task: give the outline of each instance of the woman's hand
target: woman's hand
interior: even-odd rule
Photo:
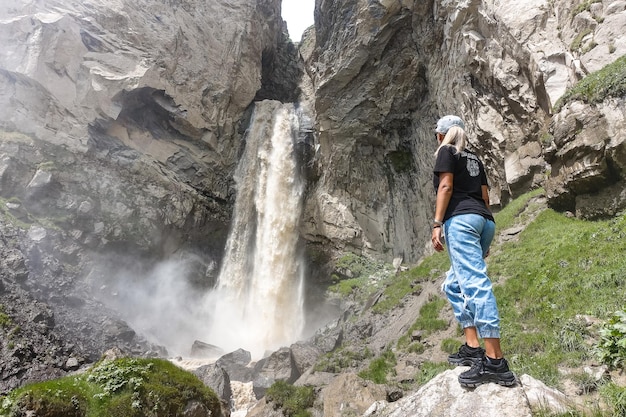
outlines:
[[[444,249],[442,231],[442,227],[436,227],[432,229],[432,239],[431,239],[434,249],[438,252],[442,252]]]

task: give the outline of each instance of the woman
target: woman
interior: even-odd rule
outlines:
[[[449,362],[456,365],[471,365],[471,369],[458,376],[461,386],[474,387],[487,382],[494,382],[506,386],[515,385],[515,378],[502,354],[500,343],[499,313],[484,259],[487,255],[495,232],[495,222],[489,207],[488,186],[484,166],[477,156],[466,149],[467,141],[463,122],[458,116],[448,115],[438,121],[436,131],[438,146],[434,171],[434,184],[436,192],[436,206],[432,236],[432,245],[437,252],[444,251],[444,240],[447,246],[451,265],[442,287],[463,330],[466,342],[457,353],[449,356]],[[479,337],[484,340],[485,349],[480,348]]]

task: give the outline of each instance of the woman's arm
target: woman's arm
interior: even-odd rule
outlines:
[[[437,221],[443,221],[453,190],[453,184],[454,174],[452,173],[442,172],[444,173],[439,173],[439,184],[436,198],[435,219]],[[444,250],[442,239],[442,227],[434,227],[432,231],[432,241],[434,249],[438,252],[440,252]]]
[[[490,203],[488,190],[488,186],[486,185],[482,185],[481,188],[482,194],[482,198],[484,201],[486,205],[487,209],[490,209]]]

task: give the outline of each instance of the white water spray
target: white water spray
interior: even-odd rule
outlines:
[[[294,139],[298,131],[298,120],[293,104],[284,104],[274,101],[263,101],[255,105],[255,109],[247,136],[245,150],[235,174],[237,193],[232,225],[225,252],[225,256],[216,287],[209,298],[214,314],[208,341],[228,351],[240,348],[250,351],[254,358],[260,358],[265,352],[289,345],[300,338],[304,325],[303,308],[303,269],[297,247],[299,221],[302,209],[303,181],[300,180],[294,154]]]

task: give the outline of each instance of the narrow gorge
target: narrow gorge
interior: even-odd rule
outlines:
[[[315,23],[297,44],[291,41],[281,14],[281,0],[5,0],[0,11],[0,290],[0,311],[11,325],[1,326],[0,392],[89,368],[113,347],[125,356],[205,361],[194,370],[204,376],[223,368],[231,381],[250,383],[258,401],[274,381],[315,381],[310,369],[322,355],[339,349],[357,333],[369,336],[376,355],[390,342],[380,327],[396,328],[374,320],[339,331],[336,324],[363,307],[325,292],[330,285],[353,276],[340,262],[354,255],[379,264],[389,277],[427,256],[433,207],[432,172],[435,122],[443,114],[458,114],[465,120],[472,148],[485,163],[493,206],[499,211],[517,197],[541,186],[552,209],[583,219],[608,219],[626,210],[626,114],[623,95],[608,95],[594,102],[568,94],[572,88],[610,64],[619,64],[626,52],[626,1],[508,0],[315,0]]]

